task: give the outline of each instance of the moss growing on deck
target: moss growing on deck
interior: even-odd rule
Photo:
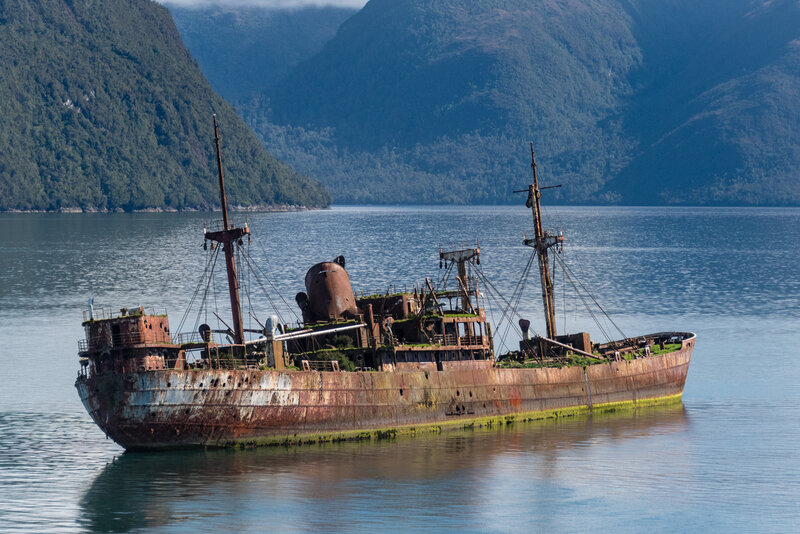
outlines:
[[[654,355],[664,354],[674,352],[681,349],[682,345],[681,343],[676,343],[672,344],[665,344],[664,349],[661,349],[659,345],[655,345],[651,347],[651,354]]]

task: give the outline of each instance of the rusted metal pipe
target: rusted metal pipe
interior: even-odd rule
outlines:
[[[430,281],[429,277],[426,277],[426,284],[433,298],[439,312],[441,315],[441,305],[437,297],[433,287]]]
[[[606,359],[590,353],[581,350],[568,345],[543,336],[540,336],[537,338],[547,342],[561,347],[596,360],[605,361]]]
[[[313,331],[314,330],[307,330],[278,335],[271,338],[261,338],[246,342],[246,345],[257,344],[272,340],[279,341],[287,341],[335,333],[361,328],[367,326],[362,323],[345,326],[329,329]]]
[[[367,326],[360,322],[359,324],[351,325],[329,329],[319,330],[310,332],[294,333],[280,335],[273,338],[278,341],[299,339],[307,337],[314,337],[316,336],[358,329]]]

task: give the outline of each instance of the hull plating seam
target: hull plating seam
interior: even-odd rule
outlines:
[[[691,349],[630,362],[616,362],[606,365],[562,368],[433,372],[352,373],[165,371],[154,371],[125,376],[109,375],[78,381],[77,386],[87,410],[110,437],[128,449],[157,449],[196,446],[247,446],[355,439],[362,439],[470,426],[489,426],[507,422],[613,410],[623,406],[643,406],[666,399],[680,399],[691,356]],[[196,386],[219,379],[222,387],[202,388]]]
[[[397,437],[465,430],[502,428],[509,425],[578,416],[629,411],[656,406],[667,406],[681,403],[682,393],[659,398],[597,404],[590,408],[586,406],[578,406],[560,409],[526,412],[511,415],[470,418],[434,423],[349,431],[308,433],[271,437],[232,439],[204,443],[203,446],[209,448],[228,448],[232,447],[247,448],[267,446],[282,446],[305,445],[351,441],[361,441],[393,439]],[[173,445],[158,447],[150,445],[144,447],[130,447],[129,450],[148,450],[162,448],[177,448]]]

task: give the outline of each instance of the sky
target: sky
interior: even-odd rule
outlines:
[[[235,7],[236,6],[256,6],[280,8],[288,8],[310,6],[330,6],[360,8],[366,4],[368,0],[156,0],[166,5],[185,7],[205,7],[210,5]]]

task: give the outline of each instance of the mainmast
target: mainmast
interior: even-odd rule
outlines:
[[[221,158],[220,138],[217,125],[216,115],[213,115],[214,130],[220,192],[223,224],[222,230],[205,233],[205,238],[222,244],[225,255],[230,301],[232,309],[234,344],[244,344],[244,333],[242,315],[234,253],[234,244],[242,245],[242,236],[249,234],[249,228],[234,228],[229,223]]]
[[[553,235],[543,230],[540,202],[541,190],[559,187],[561,185],[539,188],[533,144],[531,142],[531,153],[533,180],[533,184],[529,185],[528,191],[529,195],[526,204],[532,211],[535,233],[535,239],[525,239],[523,244],[533,247],[536,251],[539,267],[547,333],[547,338],[556,339],[556,328],[554,298],[554,291],[549,266],[548,249],[563,242],[563,235]]]

